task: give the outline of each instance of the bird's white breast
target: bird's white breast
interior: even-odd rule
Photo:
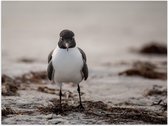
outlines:
[[[82,55],[78,49],[79,48],[73,47],[75,48],[69,48],[67,52],[67,49],[62,49],[58,47],[54,50],[54,51],[52,55],[52,61],[55,72],[54,75],[54,81],[57,83],[64,83],[69,82],[78,83],[82,81],[82,77],[81,72],[83,65]]]

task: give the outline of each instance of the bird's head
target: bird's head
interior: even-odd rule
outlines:
[[[67,52],[69,48],[72,48],[76,46],[76,43],[74,37],[74,33],[72,31],[68,30],[63,30],[62,32],[61,30],[60,36],[59,43],[58,41],[58,46],[63,49],[67,49]]]

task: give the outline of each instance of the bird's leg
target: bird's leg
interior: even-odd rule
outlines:
[[[79,105],[80,109],[84,109],[83,105],[82,104],[81,100],[80,87],[78,83],[78,87],[77,90],[79,94],[79,98],[80,102]]]
[[[61,88],[59,93],[60,101],[60,111],[62,111],[62,106],[61,102],[62,98],[61,100],[62,92],[62,91]]]

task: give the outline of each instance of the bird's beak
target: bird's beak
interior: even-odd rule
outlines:
[[[65,45],[68,52],[69,47],[69,43],[65,43]]]

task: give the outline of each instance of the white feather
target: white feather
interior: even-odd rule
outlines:
[[[57,46],[57,47],[54,51],[52,55],[52,63],[55,71],[54,76],[54,82],[57,83],[67,83],[71,82],[77,84],[79,84],[82,80],[82,76],[81,72],[83,65],[82,55],[81,54],[77,47],[72,48],[66,49],[62,49]]]

